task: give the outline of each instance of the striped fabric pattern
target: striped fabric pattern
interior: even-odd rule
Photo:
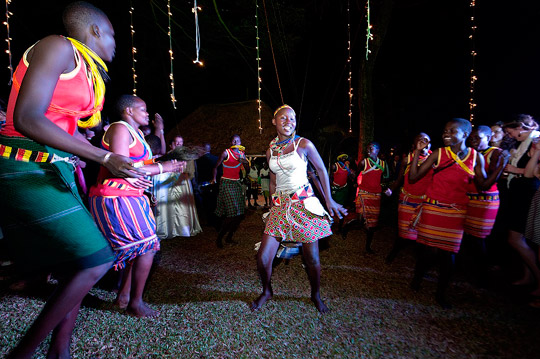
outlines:
[[[417,229],[410,225],[416,210],[422,204],[424,199],[423,196],[410,196],[403,192],[403,189],[400,194],[398,208],[398,234],[400,238],[412,240],[417,240]]]
[[[38,151],[33,151],[20,148],[16,148],[6,145],[0,144],[0,156],[1,156],[7,159],[13,159],[18,161],[29,162],[33,162],[44,163],[49,162],[52,158],[49,153]]]
[[[418,234],[417,242],[426,245],[455,253],[459,252],[464,230],[464,224],[467,207],[454,204],[450,205],[439,203],[433,203],[434,201],[425,201],[422,205],[418,224],[417,228]]]
[[[366,228],[372,228],[377,226],[380,211],[381,197],[381,193],[373,193],[365,191],[358,189],[356,200],[356,212],[362,215],[365,222]]]
[[[219,191],[215,213],[219,217],[233,217],[243,215],[245,212],[245,198],[240,181],[221,178],[220,182]]]
[[[101,196],[95,196],[90,198],[90,208],[98,227],[109,242],[115,252],[114,268],[117,270],[125,267],[126,263],[152,250],[158,251],[160,247],[158,238],[156,234],[156,221],[150,208],[149,199],[145,196],[113,196],[109,197]]]
[[[467,206],[467,212],[464,227],[465,233],[480,238],[486,238],[492,231],[500,204],[498,193],[499,191],[482,194],[474,194],[469,196],[470,200]]]

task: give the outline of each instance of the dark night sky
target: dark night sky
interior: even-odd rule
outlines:
[[[402,0],[395,2],[389,29],[376,62],[373,93],[376,103],[376,139],[386,147],[397,145],[406,146],[412,137],[422,129],[438,140],[444,122],[453,117],[468,117],[468,101],[470,58],[470,18],[469,0]],[[232,39],[218,19],[212,0],[200,0],[201,57],[207,66],[199,68],[192,64],[195,54],[193,18],[190,1],[172,0],[174,25],[173,30],[175,59],[174,71],[178,109],[173,111],[169,98],[169,69],[166,6],[166,0],[134,0],[137,55],[138,94],[148,102],[150,113],[159,112],[165,117],[168,128],[202,104],[232,102],[256,99],[254,8],[252,0],[216,0],[222,19],[238,41]],[[346,71],[346,1],[265,0],[272,27],[271,32],[285,102],[290,104],[298,111],[300,133],[333,124],[348,130]],[[476,8],[477,25],[476,42],[477,53],[476,69],[479,79],[476,87],[477,123],[487,124],[508,119],[513,113],[528,113],[540,118],[540,103],[537,99],[536,85],[540,79],[538,40],[540,33],[540,6],[537,1],[515,0],[511,2],[478,0]],[[44,10],[38,12],[24,1],[12,1],[11,35],[14,67],[26,47],[48,34],[63,33],[60,18],[61,10],[69,1],[51,1]],[[111,82],[108,87],[107,99],[109,106],[120,93],[131,93],[131,42],[129,30],[129,0],[106,1],[96,0],[95,4],[109,15],[117,34],[117,55],[110,67]],[[260,1],[260,28],[263,75],[263,100],[274,108],[281,103],[264,20],[262,1]],[[360,23],[358,5],[363,6],[364,1],[351,0],[353,51],[353,69],[359,65],[354,59],[364,55],[365,23]],[[0,95],[7,97],[9,71],[2,66]],[[7,67],[7,55],[0,58]]]

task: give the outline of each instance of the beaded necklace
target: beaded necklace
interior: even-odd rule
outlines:
[[[279,160],[280,156],[282,155],[284,151],[289,145],[289,144],[301,136],[296,136],[296,132],[292,132],[294,133],[289,137],[281,141],[279,141],[279,136],[278,136],[272,140],[269,146],[271,151],[277,153],[277,158],[276,162],[281,169],[284,170],[282,166],[280,165]]]

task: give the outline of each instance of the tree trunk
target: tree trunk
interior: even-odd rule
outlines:
[[[358,153],[358,163],[362,160],[365,148],[369,142],[373,140],[374,136],[374,127],[375,119],[373,95],[373,73],[377,56],[386,34],[391,15],[394,2],[393,0],[372,0],[370,3],[370,9],[373,39],[369,41],[369,48],[370,52],[366,61],[365,48],[361,60],[361,66],[359,74],[359,94],[358,98],[359,104],[359,130]],[[365,4],[365,1],[358,1],[359,5]]]

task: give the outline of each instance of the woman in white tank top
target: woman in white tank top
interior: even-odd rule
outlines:
[[[298,242],[302,243],[302,251],[307,267],[308,276],[311,287],[311,299],[319,311],[323,313],[329,310],[320,297],[320,265],[318,240],[331,235],[329,219],[334,216],[341,218],[348,213],[346,209],[332,199],[328,175],[323,162],[317,150],[311,141],[295,135],[296,121],[296,114],[290,106],[284,105],[276,110],[272,122],[276,127],[277,137],[270,143],[270,147],[267,151],[267,158],[271,172],[270,177],[270,192],[272,196],[272,204],[259,250],[257,256],[257,265],[263,288],[262,294],[249,305],[252,310],[259,310],[273,295],[271,284],[272,264],[282,240]],[[309,160],[319,175],[327,212],[315,196],[307,177],[307,164]]]

